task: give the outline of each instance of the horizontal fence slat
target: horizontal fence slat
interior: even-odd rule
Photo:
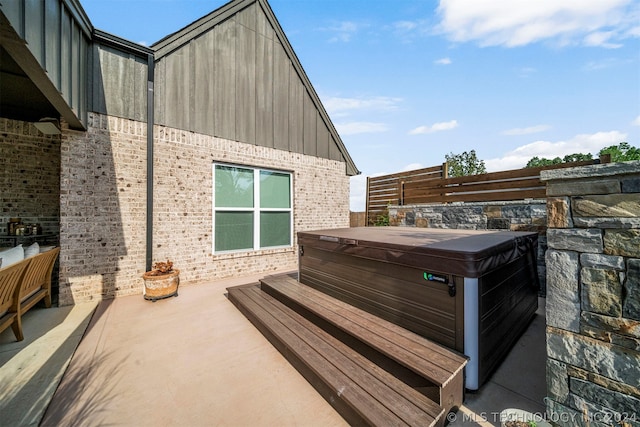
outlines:
[[[455,194],[444,197],[437,196],[429,197],[405,198],[405,205],[413,204],[438,203],[467,202],[500,201],[506,201],[545,198],[546,196],[546,188],[541,189],[537,189],[520,191],[491,192],[487,193],[461,194]]]
[[[425,168],[409,171],[396,173],[382,176],[370,177],[370,182],[375,182],[393,179],[399,178],[400,179],[411,177],[414,177],[422,175],[438,174],[442,175],[443,171],[443,165],[436,166]]]
[[[510,190],[537,188],[545,188],[544,184],[537,177],[523,180],[513,181],[483,182],[479,182],[462,185],[444,185],[440,184],[433,186],[405,186],[405,190],[404,197],[415,197],[421,195],[429,196],[429,195],[446,193],[447,194],[453,193],[474,192],[497,191],[509,189]]]
[[[371,189],[370,194],[378,195],[383,194],[398,194],[398,189],[397,187],[395,188],[378,189],[372,190]]]
[[[371,201],[390,200],[398,200],[398,193],[396,192],[394,193],[384,193],[372,195],[370,198]]]

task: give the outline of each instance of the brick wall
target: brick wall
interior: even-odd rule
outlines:
[[[634,426],[640,425],[640,281],[640,161],[541,172],[541,177],[547,184],[548,205],[547,300],[547,411],[550,419],[560,425],[577,426],[621,425],[623,420]]]
[[[39,223],[45,233],[58,233],[59,229],[60,137],[42,135],[31,123],[0,118],[0,185],[1,193],[0,234],[6,235],[9,218],[18,217],[26,224]]]
[[[212,255],[212,163],[217,162],[292,171],[294,190],[294,233],[305,230],[349,226],[349,179],[346,175],[344,163],[300,154],[156,126],[156,141],[154,221],[154,260],[170,258],[181,271],[181,281],[196,283],[242,274],[269,272],[297,265],[297,249],[272,249],[252,252]]]
[[[62,138],[61,162],[60,219],[60,304],[64,305],[142,292],[141,276],[145,268],[146,192],[146,123],[89,113],[87,133],[65,129]]]
[[[349,226],[349,179],[346,175],[344,163],[231,141],[155,125],[153,245],[154,261],[170,258],[181,272],[181,286],[206,282],[221,278],[252,273],[266,273],[285,268],[295,268],[297,261],[297,248],[269,250],[213,256],[211,252],[212,210],[212,162],[227,162],[250,166],[288,170],[293,172],[294,186],[294,231]],[[64,131],[62,142],[61,215],[61,304],[141,293],[142,283],[140,277],[145,269],[146,173],[146,124],[139,122],[91,113],[88,132]]]
[[[45,244],[58,244],[59,222],[60,170],[60,135],[43,135],[31,123],[1,118],[0,120],[0,235],[7,235],[10,218],[21,218],[22,224],[39,224],[42,228],[42,232],[54,236],[38,242]],[[52,284],[53,303],[57,303],[58,288],[58,263],[55,263]],[[0,246],[11,246],[13,241],[0,239]],[[22,241],[25,246],[32,243],[31,238]]]

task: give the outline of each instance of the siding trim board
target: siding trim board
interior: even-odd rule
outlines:
[[[113,47],[121,51],[129,53],[141,58],[146,59],[148,55],[153,55],[154,51],[147,47],[130,41],[104,31],[98,29],[94,29],[93,34],[93,41],[104,45]]]

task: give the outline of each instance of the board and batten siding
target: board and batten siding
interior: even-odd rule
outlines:
[[[325,121],[316,104],[317,95],[311,92],[293,61],[283,43],[287,43],[275,31],[260,2],[253,2],[243,9],[203,31],[193,31],[193,37],[180,42],[179,46],[156,57],[155,117],[158,124],[232,140],[340,161],[345,159],[332,134],[330,125]]]
[[[92,49],[93,69],[91,87],[91,99],[90,110],[98,113],[145,122],[147,117],[147,84],[148,74],[147,59],[137,55],[96,42],[94,42]]]

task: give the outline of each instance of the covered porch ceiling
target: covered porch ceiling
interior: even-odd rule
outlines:
[[[16,32],[8,18],[0,10],[0,116],[17,120],[36,122],[43,118],[49,118],[64,119],[73,129],[86,129],[75,110],[70,107],[45,70],[31,52],[26,41]]]
[[[57,118],[61,115],[54,107],[23,70],[13,59],[4,47],[0,45],[0,110],[3,117],[30,122],[34,122],[45,117],[52,117]]]

